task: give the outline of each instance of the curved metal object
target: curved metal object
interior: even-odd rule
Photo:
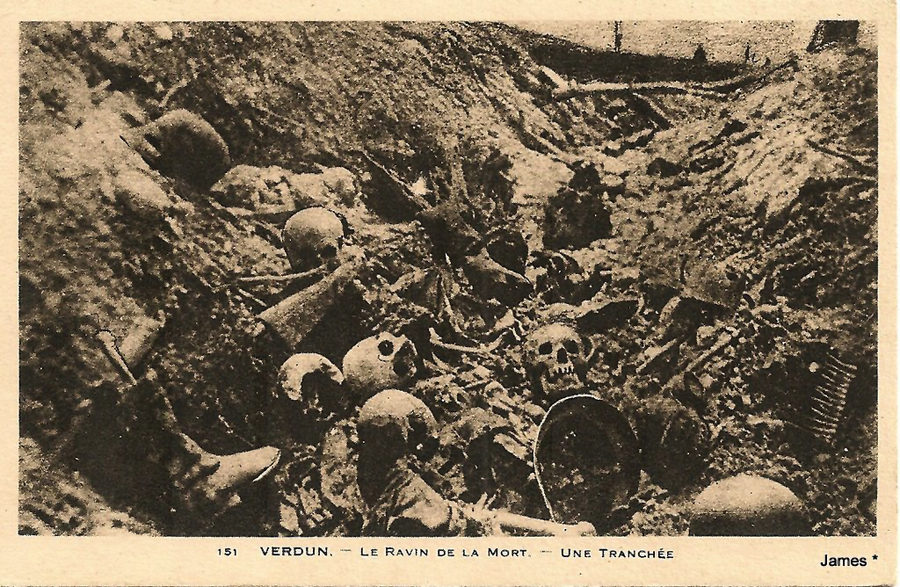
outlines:
[[[552,405],[541,424],[534,446],[534,466],[538,484],[553,521],[568,524],[584,521],[591,522],[599,533],[610,528],[614,521],[614,512],[627,506],[631,498],[637,491],[640,478],[639,450],[637,441],[628,421],[615,407],[589,394],[566,397]]]

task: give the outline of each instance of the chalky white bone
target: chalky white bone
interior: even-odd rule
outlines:
[[[530,378],[535,395],[551,403],[570,393],[574,393],[581,389],[579,374],[586,365],[586,352],[580,336],[572,327],[558,323],[554,323],[541,327],[526,338],[524,358],[526,372]]]
[[[356,400],[360,403],[379,392],[391,388],[403,388],[411,382],[417,374],[416,361],[418,354],[412,342],[406,336],[396,336],[389,333],[381,333],[361,341],[347,352],[343,360],[342,368],[346,383],[352,392],[358,396]]]

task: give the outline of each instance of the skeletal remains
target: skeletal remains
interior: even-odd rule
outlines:
[[[799,424],[830,445],[837,433],[846,404],[847,395],[852,381],[856,374],[857,366],[840,361],[833,349],[829,349],[824,364],[815,361],[809,362],[808,369],[812,377],[818,380],[817,384],[810,397],[811,401],[807,417]]]
[[[336,257],[342,246],[346,235],[343,221],[332,211],[319,207],[312,207],[301,210],[293,215],[286,223],[282,232],[283,245],[292,268],[295,272],[306,271],[325,264]]]
[[[554,323],[539,328],[528,336],[525,343],[524,363],[526,372],[531,381],[533,393],[538,401],[547,406],[566,396],[580,391],[587,368],[586,344],[574,328],[560,323]]]
[[[405,336],[397,336],[384,332],[363,340],[350,349],[343,358],[342,369],[347,385],[360,403],[382,390],[392,388],[404,388],[414,379],[417,373],[416,363],[418,359],[418,353],[413,343]]]
[[[283,393],[292,400],[300,402],[305,409],[318,411],[322,409],[322,397],[320,397],[320,388],[314,381],[310,381],[311,377],[317,374],[326,378],[337,384],[342,384],[344,380],[341,371],[326,358],[321,355],[313,353],[300,353],[292,356],[284,362],[279,371],[278,381]]]
[[[150,466],[141,466],[132,471],[126,466],[125,478],[118,479],[121,486],[148,486],[165,487],[171,501],[169,508],[174,518],[187,520],[198,516],[208,523],[224,511],[242,502],[238,490],[268,476],[281,460],[281,449],[268,446],[231,454],[217,454],[204,449],[182,430],[165,390],[152,369],[138,379],[130,370],[149,352],[150,344],[145,339],[155,339],[162,324],[146,319],[139,330],[133,332],[120,347],[110,331],[100,331],[97,336],[102,352],[118,375],[111,382],[112,394],[99,394],[88,418],[96,419],[93,428],[111,436],[112,442],[98,441],[114,454],[119,450],[145,456]],[[107,467],[108,463],[101,458],[93,466]],[[142,479],[127,479],[128,475],[143,475]],[[123,441],[123,450],[111,445]]]
[[[705,463],[709,430],[695,412],[672,399],[661,397],[645,405],[631,423],[614,407],[593,396],[587,378],[590,342],[571,326],[557,321],[535,329],[524,341],[522,362],[536,403],[546,409],[567,401],[574,407],[566,413],[550,411],[541,426],[545,442],[551,429],[563,440],[580,439],[574,446],[586,453],[569,455],[570,472],[541,467],[559,463],[536,448],[534,459],[537,475],[548,487],[575,474],[587,476],[578,483],[601,491],[572,496],[570,517],[556,520],[574,522],[587,516],[598,527],[612,524],[611,511],[624,508],[637,487],[638,471],[643,468],[658,485],[676,490]],[[411,471],[403,472],[415,492],[396,496],[394,476],[407,467],[407,459],[429,458],[428,447],[437,447],[438,426],[427,404],[400,389],[408,389],[418,373],[418,352],[409,338],[382,332],[359,342],[344,355],[341,370],[319,353],[297,353],[282,364],[278,376],[280,391],[313,418],[335,413],[335,396],[343,408],[361,406],[355,425],[361,445],[357,460],[359,489],[371,515],[378,516],[407,499],[434,513],[445,512],[450,505]],[[697,499],[692,533],[709,533],[709,521],[733,523],[735,534],[763,532],[760,520],[795,515],[799,510],[786,489],[779,494],[770,482],[740,477],[713,485]],[[348,261],[348,227],[338,214],[320,206],[297,211],[285,224],[281,234],[283,246],[293,272],[308,272],[316,268],[342,275],[339,264]],[[232,487],[269,473],[281,454],[273,446],[226,457],[205,452],[187,437],[182,437],[188,453],[200,455],[201,464],[213,463],[218,471],[202,480],[197,487],[209,499],[231,494]],[[827,441],[833,438],[844,405],[847,388],[855,369],[829,354],[827,361],[810,367],[820,370],[821,381],[814,391],[807,428]],[[187,128],[212,137],[202,120],[189,119],[180,112],[132,133],[135,146],[155,156],[152,140],[167,128]],[[593,526],[582,528],[492,511],[489,516],[495,525],[548,534],[593,532]],[[772,504],[753,502],[749,519],[742,518],[744,484],[757,489],[772,489]],[[710,296],[706,288],[692,295],[710,303],[732,307],[733,296]],[[321,381],[327,380],[349,391],[325,398]],[[441,342],[432,329],[432,345],[472,353],[473,349]],[[721,282],[704,274],[695,280],[719,293]],[[330,298],[334,289],[325,279],[316,296]],[[436,529],[425,518],[414,532],[426,534]],[[300,314],[309,314],[316,304],[308,304],[306,295],[298,306]],[[443,531],[460,532],[450,524]],[[589,439],[604,441],[591,446]],[[378,531],[393,533],[387,526]],[[730,342],[729,336],[716,346]],[[687,286],[684,296],[694,291]]]
[[[422,462],[430,459],[437,444],[438,425],[431,411],[425,403],[408,393],[394,389],[387,389],[374,394],[361,406],[356,425],[360,448],[357,468],[360,494],[368,506],[362,534],[380,536],[389,535],[412,536],[465,535],[482,534],[485,528],[501,528],[541,535],[593,535],[596,529],[588,522],[565,524],[479,507],[469,507],[443,498],[409,465],[414,461]]]

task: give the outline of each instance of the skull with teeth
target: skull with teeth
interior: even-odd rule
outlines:
[[[416,363],[418,358],[417,350],[411,341],[405,336],[395,336],[389,333],[380,333],[358,343],[347,352],[343,360],[343,372],[346,384],[356,396],[360,403],[379,392],[391,388],[403,388],[412,382],[417,373]]]
[[[286,222],[282,234],[283,245],[292,269],[297,272],[306,271],[327,263],[336,257],[341,248],[345,235],[344,223],[334,212],[320,207],[312,207],[297,212]]]
[[[542,327],[533,332],[526,340],[524,358],[526,372],[531,380],[533,393],[536,399],[544,401],[548,405],[564,397],[580,391],[583,385],[582,380],[586,371],[586,352],[585,345],[577,332],[569,326],[557,322]]]

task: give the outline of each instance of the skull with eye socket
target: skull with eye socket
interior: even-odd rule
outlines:
[[[532,385],[532,391],[536,400],[548,406],[560,399],[579,392],[583,389],[583,382],[587,369],[587,345],[573,328],[564,324],[554,323],[542,327],[531,333],[526,340],[524,352],[524,367]]]
[[[298,272],[307,271],[329,263],[337,257],[346,236],[346,227],[340,217],[332,211],[319,207],[312,207],[297,212],[287,221],[282,232],[283,245],[293,271]]]
[[[380,333],[358,343],[347,352],[343,359],[342,368],[346,384],[354,394],[358,403],[363,402],[377,393],[390,388],[404,388],[413,381],[417,373],[418,353],[413,343],[405,336],[395,336],[389,333]]]

